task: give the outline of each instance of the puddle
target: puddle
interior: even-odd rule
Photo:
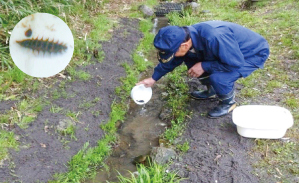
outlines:
[[[158,87],[153,87],[153,95],[150,101],[145,105],[138,105],[131,101],[130,105],[130,109],[127,114],[126,122],[119,124],[117,135],[119,140],[115,146],[113,147],[113,151],[111,155],[105,162],[108,166],[110,170],[101,169],[97,174],[93,180],[86,181],[87,183],[112,182],[118,182],[118,172],[126,177],[131,177],[131,175],[128,171],[133,172],[137,171],[137,169],[133,162],[135,158],[141,155],[149,155],[152,148],[159,145],[159,136],[164,132],[166,124],[159,119],[158,117],[163,105],[162,101],[157,97],[160,97],[160,92]],[[152,31],[155,35],[160,28],[168,25],[168,19],[164,17],[160,17],[155,19],[154,26]],[[151,70],[149,72],[146,77],[151,76]]]

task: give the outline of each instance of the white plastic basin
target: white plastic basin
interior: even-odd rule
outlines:
[[[151,99],[152,95],[152,91],[151,87],[147,87],[147,88],[142,84],[140,85],[138,85],[134,87],[133,88],[131,91],[131,97],[134,101],[135,103],[139,105],[143,105],[145,104]]]
[[[240,106],[235,108],[232,114],[232,118],[233,122],[237,125],[237,132],[242,136],[250,138],[254,138],[275,139],[282,138],[285,134],[288,128],[290,128],[293,124],[293,117],[289,110],[282,107],[277,106],[257,105],[246,105]]]

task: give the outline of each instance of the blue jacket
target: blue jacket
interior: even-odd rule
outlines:
[[[156,81],[169,72],[184,62],[190,69],[190,60],[197,62],[202,62],[202,66],[205,72],[212,74],[218,72],[229,72],[236,71],[240,73],[242,77],[246,77],[257,68],[263,68],[264,63],[269,55],[269,46],[266,40],[260,35],[240,25],[234,23],[221,21],[208,21],[188,26],[192,42],[192,47],[195,53],[188,52],[184,57],[174,57],[174,59],[166,63],[160,62],[155,68],[152,77]]]

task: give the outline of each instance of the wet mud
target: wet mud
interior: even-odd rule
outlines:
[[[50,112],[50,105],[46,106],[38,115],[36,119],[25,129],[20,129],[16,124],[13,132],[20,137],[20,147],[19,151],[10,150],[10,160],[3,161],[0,170],[0,182],[24,182],[28,183],[35,182],[47,182],[52,179],[55,173],[62,173],[67,171],[67,163],[82,147],[88,141],[91,148],[97,145],[97,141],[103,137],[104,133],[99,126],[108,121],[111,108],[111,104],[115,98],[115,88],[120,85],[119,77],[125,77],[125,71],[121,64],[125,62],[133,64],[131,56],[136,47],[143,35],[138,29],[140,21],[131,19],[120,19],[118,28],[114,30],[112,39],[106,42],[102,42],[102,48],[105,53],[105,58],[103,63],[96,62],[95,64],[80,68],[91,75],[91,79],[84,81],[77,80],[73,82],[68,82],[65,87],[68,97],[64,98],[63,97],[52,101],[52,104],[61,108],[65,111],[71,111],[77,114],[77,120],[68,117],[63,113],[54,113]],[[58,132],[57,127],[63,121],[71,121],[75,126],[75,139],[69,135],[65,136]],[[84,101],[89,102],[93,101],[97,96],[101,99],[93,104],[95,105],[85,108],[79,107]],[[8,102],[4,102],[6,107],[1,107],[1,111],[9,108],[13,104]],[[30,92],[26,94],[32,97],[44,96],[44,93],[39,92],[37,96],[32,96]],[[98,116],[91,112],[99,111]],[[52,93],[50,91],[49,98],[51,100]],[[53,90],[59,88],[56,85]]]

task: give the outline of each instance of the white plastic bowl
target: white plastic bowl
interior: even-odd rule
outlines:
[[[133,88],[131,91],[131,97],[134,101],[135,103],[139,105],[143,105],[145,104],[151,99],[152,95],[152,91],[151,87],[147,87],[147,88],[142,84],[140,85],[138,85],[134,87]]]
[[[293,123],[293,117],[289,110],[282,107],[277,106],[257,105],[247,105],[243,106],[239,106],[233,110],[232,117],[233,122],[237,125],[237,132],[242,136],[250,138],[278,139],[284,136],[288,128],[292,127]]]

